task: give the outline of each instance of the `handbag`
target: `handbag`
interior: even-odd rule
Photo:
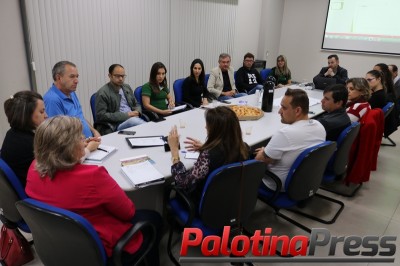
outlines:
[[[30,261],[34,258],[31,248],[28,242],[23,235],[19,232],[17,228],[11,229],[3,225],[1,229],[0,242],[0,261],[4,263],[8,266],[19,266],[24,264]]]

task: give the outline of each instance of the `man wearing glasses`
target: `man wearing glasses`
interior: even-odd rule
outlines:
[[[133,91],[130,85],[124,83],[125,77],[126,77],[124,67],[119,64],[114,64],[109,67],[109,72],[108,76],[110,81],[98,90],[96,94],[95,108],[96,110],[96,127],[102,135],[110,133],[116,130],[121,130],[145,123],[145,121],[140,118],[141,108],[134,96]]]
[[[239,91],[240,92],[249,94],[253,94],[258,90],[262,89],[263,87],[262,83],[262,79],[259,72],[258,73],[257,69],[253,68],[254,60],[254,55],[250,53],[246,53],[244,56],[243,65],[244,66],[240,67],[236,74],[236,86]]]
[[[53,84],[46,93],[43,98],[44,98],[45,108],[49,118],[58,115],[65,115],[75,117],[81,120],[83,128],[83,133],[86,138],[90,138],[95,141],[100,135],[98,131],[84,118],[81,106],[78,98],[75,92],[79,81],[79,76],[77,68],[74,63],[67,61],[60,61],[54,65],[52,72],[53,80],[54,80]]]

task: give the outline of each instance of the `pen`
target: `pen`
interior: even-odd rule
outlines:
[[[107,153],[108,153],[108,151],[104,149],[100,148],[97,148],[97,150],[103,151]]]
[[[311,111],[307,112],[310,114],[315,114],[315,112]]]

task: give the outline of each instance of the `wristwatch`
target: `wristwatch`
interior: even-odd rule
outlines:
[[[180,157],[178,156],[176,157],[171,157],[172,164],[174,164],[180,161]]]

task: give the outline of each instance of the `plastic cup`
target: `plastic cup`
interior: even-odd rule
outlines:
[[[181,128],[185,128],[186,127],[186,123],[185,120],[181,119],[179,119],[179,127]]]
[[[252,126],[248,126],[247,128],[246,126],[245,133],[247,135],[251,135],[252,131]]]

